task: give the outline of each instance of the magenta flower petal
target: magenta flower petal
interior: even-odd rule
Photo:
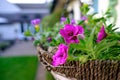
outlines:
[[[33,19],[35,20],[31,20],[31,24],[36,25],[40,24],[40,19]]]
[[[60,32],[61,36],[66,37],[67,37],[67,36],[64,29],[60,29]]]
[[[106,38],[107,34],[105,31],[105,30],[104,26],[102,26],[99,33],[98,34],[97,38],[97,42],[99,42],[105,38]]]
[[[64,37],[65,42],[68,43],[69,42],[67,36],[67,35],[64,30],[65,29],[60,29],[60,33],[62,37]]]
[[[83,38],[84,34],[84,28],[83,30],[82,26],[75,26],[71,24],[66,24],[64,27],[64,29],[60,29],[60,33],[61,35],[64,39],[67,44],[74,43],[79,43],[78,36],[80,34],[81,34]]]
[[[76,33],[77,35],[80,34],[84,34],[84,28],[81,26],[78,25],[75,27],[76,29],[75,35]]]
[[[71,24],[67,24],[64,26],[64,30],[69,34],[69,32],[74,32],[75,28],[75,26]]]
[[[60,65],[60,62],[61,58],[57,58],[56,60],[54,57],[54,62],[53,60],[52,65],[56,67],[56,66]]]
[[[69,43],[79,43],[78,37],[76,36],[74,36],[69,39]]]
[[[68,46],[64,45],[65,44],[60,44],[57,51],[56,52],[54,56],[53,54],[52,60],[53,58],[52,65],[56,67],[56,66],[64,64],[66,62],[68,55]]]

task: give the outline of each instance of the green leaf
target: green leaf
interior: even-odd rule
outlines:
[[[111,14],[111,11],[110,13],[111,9],[110,8],[104,13],[107,14]]]
[[[95,54],[98,58],[98,56],[102,51],[107,49],[108,48],[112,47],[113,46],[118,42],[116,41],[114,41],[108,42],[104,40],[103,40],[100,42],[94,47]]]
[[[80,45],[86,46],[84,45],[86,44],[85,40],[80,38],[79,41],[80,39]]]
[[[69,24],[70,24],[70,18],[67,18],[66,22],[64,23]]]
[[[37,40],[33,41],[33,44],[36,46],[40,44],[40,40]]]
[[[88,55],[82,55],[79,57],[79,61],[82,63],[86,63],[88,60]]]
[[[53,38],[51,42],[50,41],[50,46],[57,46],[58,44],[56,40],[56,39]]]
[[[35,29],[37,33],[40,31],[40,27],[38,27],[36,28]]]
[[[107,20],[103,17],[99,18],[93,20],[96,22],[100,22],[101,21],[105,22]]]
[[[32,36],[32,33],[28,30],[24,32],[24,35],[27,36]]]
[[[69,47],[68,54],[68,59],[69,61],[74,60],[79,60],[80,52],[79,52],[75,49],[77,48]]]
[[[113,32],[117,30],[118,29],[120,28],[115,28],[111,30],[113,31]]]
[[[87,38],[86,43],[86,47],[92,51],[93,49],[93,45],[94,35],[96,27],[95,26],[90,34],[91,35]]]
[[[70,47],[69,48],[68,53],[69,57],[68,58],[69,60],[73,60],[74,58],[72,54],[73,54],[73,52],[74,48]]]
[[[89,8],[88,4],[82,4],[84,5],[80,8],[81,10],[83,15],[86,15],[89,10]]]
[[[78,50],[87,51],[89,51],[88,47],[87,49],[86,46],[79,43],[80,44],[70,44],[70,48]]]
[[[111,24],[109,25],[108,25],[107,29],[110,30],[112,29],[113,25]]]
[[[78,25],[80,25],[84,23],[84,20],[82,20],[78,22]]]
[[[113,27],[116,25],[111,24],[106,27],[108,28],[106,28],[108,33],[114,32],[116,29],[116,27],[113,31]]]

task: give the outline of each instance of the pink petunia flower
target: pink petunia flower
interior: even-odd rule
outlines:
[[[97,42],[99,42],[105,38],[106,38],[107,34],[105,31],[105,30],[104,26],[102,26],[99,33],[98,34],[97,38]]]
[[[55,55],[52,56],[53,62],[52,60],[52,65],[56,67],[56,66],[64,64],[66,62],[68,55],[68,46],[64,45],[65,44],[60,44],[57,51],[56,51]]]
[[[64,39],[67,44],[74,43],[79,43],[78,36],[80,34],[84,35],[84,29],[80,26],[76,25],[78,26],[75,26],[71,24],[66,24],[64,27],[64,29],[60,29],[60,33],[61,35]]]
[[[35,25],[39,25],[40,23],[40,19],[33,19],[35,20],[31,20],[31,24]]]

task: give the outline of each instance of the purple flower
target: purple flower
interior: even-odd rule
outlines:
[[[75,20],[73,18],[71,21],[71,24],[75,24]]]
[[[53,61],[52,60],[52,65],[56,67],[56,66],[64,64],[66,62],[68,55],[68,46],[64,45],[65,44],[60,44],[57,51],[56,52],[52,57]]]
[[[32,37],[31,40],[34,41],[35,39],[36,38]]]
[[[51,42],[52,40],[51,36],[50,38],[49,36],[47,39],[48,42]]]
[[[104,26],[102,26],[99,33],[98,34],[97,38],[97,42],[99,42],[104,39],[107,35],[107,32],[106,34]]]
[[[83,21],[87,20],[87,17],[86,16],[82,16],[81,19],[81,20],[85,20]]]
[[[31,24],[35,25],[39,25],[40,23],[40,19],[35,19],[31,21]]]
[[[62,23],[66,21],[66,18],[65,17],[61,17],[60,22]]]
[[[60,22],[63,23],[67,20],[66,19],[65,17],[61,17]],[[73,19],[72,18],[70,23],[72,24],[75,24],[75,20]]]
[[[78,26],[75,26],[71,24],[66,24],[64,27],[64,29],[60,29],[60,33],[61,35],[64,39],[67,44],[74,43],[79,43],[78,36],[80,34],[84,35],[84,29],[80,26],[76,25]]]

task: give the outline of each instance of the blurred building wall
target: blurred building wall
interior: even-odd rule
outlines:
[[[98,10],[99,14],[103,15],[101,14],[103,13],[108,9],[109,1],[110,0],[98,0],[98,4],[99,2],[98,6]],[[117,12],[117,16],[116,25],[115,23],[116,27],[119,27],[120,28],[120,0],[117,0],[118,2],[115,8]],[[119,32],[120,30],[120,29],[118,29]]]
[[[101,16],[108,8],[109,2],[109,0],[98,0],[98,12]]]
[[[20,33],[21,32],[20,25],[21,24],[16,23],[14,24],[8,24],[0,25],[0,31],[1,39],[4,40],[15,40]]]
[[[117,16],[116,27],[119,27],[120,28],[120,4],[120,0],[118,0],[118,3],[116,7],[117,12]],[[120,31],[120,29],[119,29],[118,31]]]

